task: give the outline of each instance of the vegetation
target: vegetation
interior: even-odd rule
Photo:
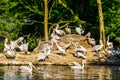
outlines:
[[[74,28],[80,24],[82,24],[84,31],[85,29],[85,34],[90,31],[93,37],[97,40],[100,38],[99,31],[100,30],[99,23],[98,8],[97,4],[97,0],[0,0],[0,36],[8,37],[8,38],[12,40],[18,38],[19,36],[28,35],[30,34],[30,36],[28,40],[28,42],[33,42],[31,43],[30,43],[30,47],[31,51],[37,44],[37,41],[40,39],[45,40],[44,33],[44,24],[46,20],[44,22],[44,15],[45,11],[44,2],[47,1],[48,5],[48,26],[46,23],[46,27],[45,31],[48,27],[48,32],[45,33],[49,36],[53,28],[55,27],[56,23],[59,23],[61,29],[64,29],[65,26],[69,25],[72,30],[73,34],[75,32]],[[120,1],[118,0],[113,0],[110,2],[107,0],[102,0],[103,14],[104,18],[105,30],[105,37],[110,36],[110,40],[112,40],[117,48],[118,47],[120,46],[120,22]],[[3,49],[3,42],[1,42],[0,45],[1,46],[0,48]]]

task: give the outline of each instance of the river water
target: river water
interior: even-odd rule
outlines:
[[[46,65],[41,65],[43,66],[36,66],[37,70],[31,74],[29,75],[23,75],[22,73],[22,75],[18,73],[18,67],[20,66],[0,66],[0,80],[120,80],[120,70],[119,66],[101,66],[91,65],[87,66],[84,70],[74,69],[74,70],[72,69],[68,66],[58,66],[48,65],[50,66]]]

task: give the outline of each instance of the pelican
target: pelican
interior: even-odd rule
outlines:
[[[82,60],[82,65],[81,65],[78,63],[74,61],[73,63],[72,61],[73,66],[70,67],[73,69],[84,69],[86,64],[86,60]]]
[[[95,39],[94,38],[90,38],[91,33],[89,32],[88,32],[85,37],[87,38],[85,39],[87,39],[89,44],[93,46],[97,45],[96,44]]]
[[[79,49],[78,47],[78,43],[76,42],[72,44],[75,46],[75,52],[77,53],[77,57],[81,57],[85,58],[87,57],[83,54],[86,52],[86,49],[82,46],[81,45]]]
[[[76,32],[80,35],[84,33],[84,30],[82,29],[82,25],[78,25],[80,26],[75,28]]]
[[[15,51],[11,49],[7,49],[6,53],[5,54],[6,58],[11,59],[13,59],[17,56],[16,55]]]
[[[99,52],[101,48],[102,50],[103,46],[102,40],[99,40],[100,45],[99,43],[99,45],[95,45],[92,49],[92,51],[96,51],[98,54],[98,50]]]
[[[58,30],[59,26],[59,24],[57,24],[55,30],[56,34],[60,35],[61,36],[62,36],[66,33],[62,30]]]
[[[46,53],[45,52],[47,59],[48,57],[51,53],[51,48],[53,45],[53,41],[51,45],[49,44],[43,44],[44,50]]]
[[[113,48],[113,43],[111,42],[109,42],[109,35],[107,38],[107,47],[110,48],[108,49]]]
[[[46,48],[43,48],[39,53],[37,57],[37,61],[44,61],[46,59],[47,55]]]
[[[4,44],[4,48],[3,52],[5,52],[10,49],[10,45],[8,43],[7,45],[8,39],[9,38],[6,38]]]
[[[55,29],[53,29],[53,32],[51,34],[51,38],[60,39],[60,37],[56,34],[55,33]]]
[[[31,63],[33,62],[28,62],[29,66],[30,67],[26,66],[21,66],[18,68],[18,72],[21,73],[32,73],[34,67],[35,70],[35,66]]]
[[[22,41],[23,39],[23,37],[19,37],[18,39],[14,41],[10,41],[10,43],[11,49],[15,49],[17,47],[18,43]]]
[[[64,55],[66,55],[66,48],[64,47],[59,46],[56,40],[54,40],[55,43],[59,51]]]
[[[26,41],[25,39],[24,42],[20,42],[23,43],[19,46],[18,44],[17,47],[21,50],[19,51],[24,51],[27,55],[28,49],[28,45],[29,45]]]
[[[71,29],[67,26],[65,29],[66,33],[71,34]]]

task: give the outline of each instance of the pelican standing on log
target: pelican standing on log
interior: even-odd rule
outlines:
[[[70,63],[74,65],[70,67],[72,68],[70,69],[84,69],[86,64],[86,60],[82,60],[82,65],[77,62],[74,62]]]

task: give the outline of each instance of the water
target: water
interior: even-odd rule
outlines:
[[[71,80],[120,80],[120,70],[119,66],[90,66],[92,65],[88,66],[87,67],[87,68],[83,70],[72,70],[70,67],[66,66],[57,66],[49,65],[51,66],[46,65],[42,66],[44,65],[40,66],[36,66],[37,70],[33,73],[29,75],[23,75],[22,73],[22,75],[18,73],[18,67],[20,66],[0,66],[0,80],[66,80],[64,79]]]

